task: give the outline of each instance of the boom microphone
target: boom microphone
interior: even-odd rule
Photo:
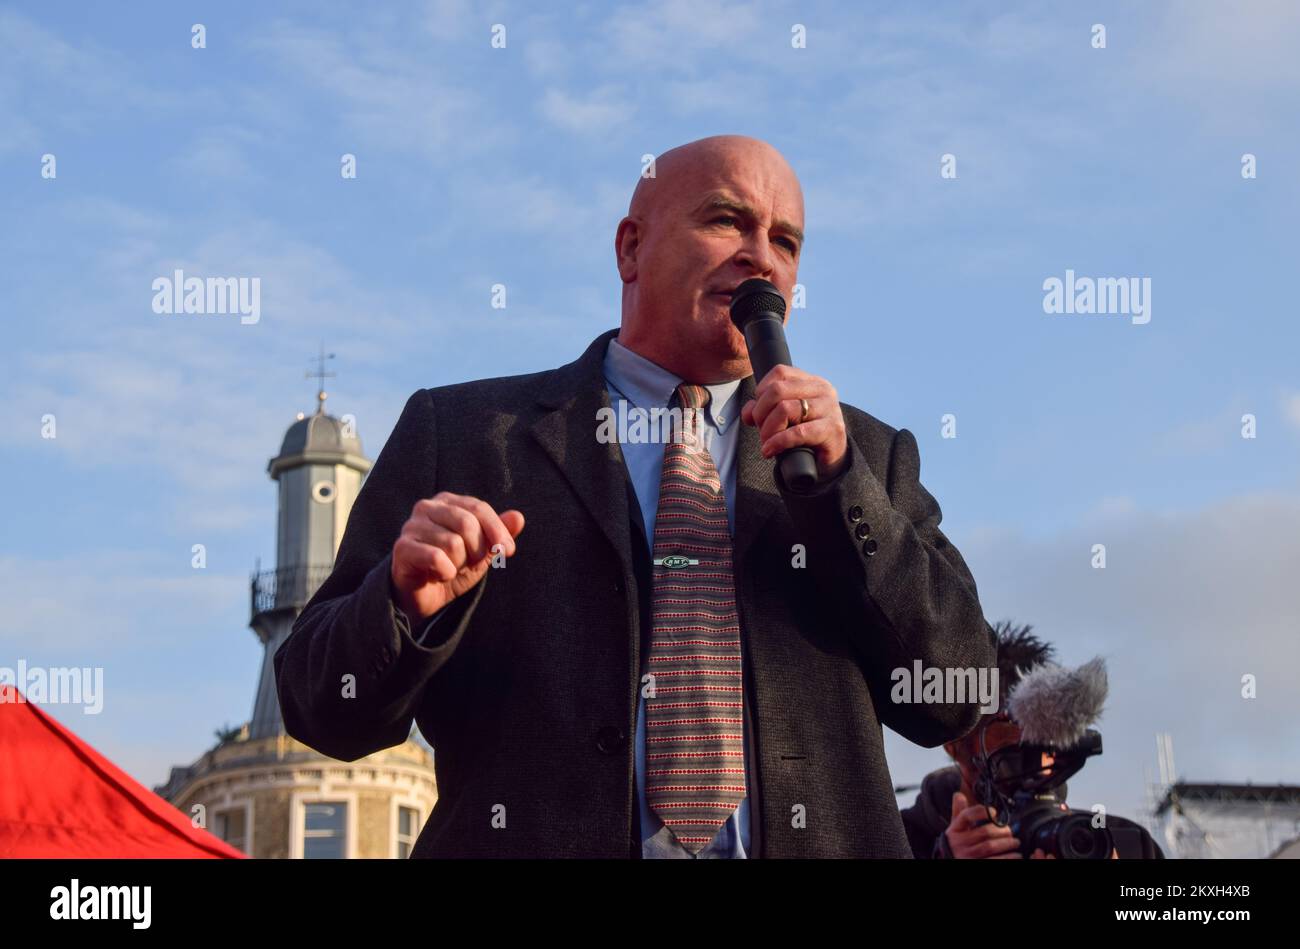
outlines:
[[[744,336],[756,385],[777,365],[792,365],[784,331],[785,300],[774,284],[760,278],[752,278],[741,283],[732,294],[730,309],[731,321]],[[794,493],[807,493],[815,487],[817,480],[815,456],[808,446],[797,446],[780,453],[777,463],[783,483]]]
[[[1107,676],[1104,659],[1098,657],[1075,669],[1067,669],[1053,663],[1042,663],[1025,674],[1010,692],[1007,703],[1009,715],[1021,727],[1022,743],[1047,745],[1064,750],[1077,744],[1084,736],[1089,726],[1100,716],[1108,691]]]

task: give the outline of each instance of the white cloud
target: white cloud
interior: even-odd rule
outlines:
[[[346,389],[367,392],[366,399],[330,403],[334,412],[356,412],[362,403],[375,425],[361,430],[367,444],[380,445],[414,385],[388,377],[394,349],[417,335],[429,346],[438,335],[454,331],[455,320],[432,320],[428,302],[407,291],[370,286],[334,256],[259,219],[196,238],[180,238],[174,221],[115,202],[90,200],[52,208],[48,223],[56,230],[65,216],[79,227],[79,240],[65,246],[61,270],[78,278],[58,284],[37,280],[40,320],[59,314],[63,332],[44,346],[15,354],[21,386],[7,385],[5,422],[11,446],[33,452],[54,452],[71,464],[92,471],[120,467],[147,471],[181,494],[170,523],[181,530],[228,531],[245,528],[267,513],[248,504],[249,474],[263,469],[297,410],[312,411],[311,384],[303,379],[309,357],[321,340],[347,355],[349,374]],[[152,280],[178,268],[192,276],[249,276],[262,280],[261,321],[243,326],[238,315],[163,315],[152,313]],[[57,419],[57,437],[51,441],[40,438],[40,419],[48,413]],[[184,251],[163,251],[187,241]]]
[[[138,111],[157,115],[182,106],[196,107],[195,101],[172,89],[155,87],[135,79],[135,67],[128,56],[87,39],[67,40],[32,19],[11,9],[0,9],[0,115],[4,116],[5,135],[0,136],[0,153],[13,148],[43,147],[111,117]]]
[[[1284,419],[1295,429],[1300,430],[1300,392],[1289,391],[1283,394],[1281,401]]]
[[[606,24],[597,32],[611,41],[604,51],[606,64],[621,66],[622,70],[641,67],[651,70],[656,77],[666,70],[690,71],[702,65],[715,66],[715,62],[701,63],[700,53],[738,55],[765,30],[772,29],[776,40],[789,46],[788,17],[775,19],[766,15],[760,4],[715,2],[711,0],[664,0],[657,3],[621,7],[610,13]]]
[[[1136,503],[1131,496],[1107,496],[1100,499],[1085,516],[1084,520],[1114,523],[1121,519],[1127,519],[1139,513]]]
[[[0,555],[0,596],[6,604],[5,622],[0,627],[0,665],[11,667],[21,657],[31,665],[73,665],[102,664],[156,648],[172,649],[184,645],[185,617],[217,615],[237,610],[248,598],[247,573],[222,571],[210,563],[209,569],[192,570],[190,549],[178,547],[171,567],[162,566],[156,555],[147,559],[136,551],[110,548],[97,550],[75,549],[65,558],[45,559],[28,556]],[[174,623],[145,620],[157,616],[174,617]]]
[[[530,71],[535,77],[545,80],[554,80],[571,73],[574,62],[571,48],[563,43],[543,36],[539,36],[530,40],[525,46],[523,53],[524,59]]]
[[[1184,104],[1203,122],[1228,132],[1264,131],[1276,128],[1278,106],[1291,107],[1300,88],[1300,58],[1295,54],[1300,38],[1300,7],[1291,0],[1255,0],[1227,8],[1211,0],[1169,4],[1157,8],[1161,15],[1151,18],[1138,37],[1114,37],[1113,43],[1127,50],[1119,79],[1128,89],[1136,85]]]
[[[547,120],[567,130],[589,135],[607,134],[631,119],[635,110],[626,100],[618,88],[606,85],[593,89],[579,97],[554,88],[546,90],[539,107],[540,112]]]
[[[1158,456],[1196,456],[1212,454],[1243,445],[1241,431],[1243,415],[1252,412],[1247,398],[1235,395],[1230,404],[1205,417],[1186,421],[1166,432],[1161,433],[1153,439],[1152,448]]]
[[[241,125],[225,124],[220,126],[208,128],[198,133],[194,141],[184,148],[176,161],[180,173],[187,178],[205,183],[225,179],[236,179],[246,182],[264,177],[249,155],[249,148],[261,144],[264,137],[259,133]]]
[[[359,29],[344,34],[279,20],[250,41],[250,48],[272,67],[284,70],[322,98],[345,132],[357,138],[357,146],[418,152],[427,160],[440,166],[456,166],[511,140],[515,134],[471,85],[458,83],[427,48],[399,32],[378,32]],[[283,100],[283,109],[302,109],[303,100],[296,90],[278,84],[267,93],[274,100]]]

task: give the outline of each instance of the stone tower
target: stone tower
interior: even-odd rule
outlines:
[[[273,658],[300,612],[331,571],[351,509],[372,462],[364,456],[352,417],[335,418],[325,412],[326,392],[318,392],[316,413],[299,417],[287,430],[278,453],[266,467],[278,488],[276,568],[255,571],[251,581],[251,626],[264,647],[251,721],[223,735],[217,745],[188,767],[173,767],[167,783],[153,789],[211,831],[251,856],[272,858],[327,857],[406,857],[438,797],[430,749],[415,739],[353,762],[341,762],[323,755],[285,734],[276,691]]]
[[[299,613],[330,573],[350,512],[371,463],[364,455],[351,416],[338,419],[324,412],[325,392],[318,393],[318,409],[311,417],[299,417],[286,432],[279,453],[268,462],[268,472],[278,486],[277,553],[275,570],[255,573],[252,586],[252,617],[250,624],[265,647],[250,731],[251,739],[269,737],[284,733],[274,679],[273,659]]]

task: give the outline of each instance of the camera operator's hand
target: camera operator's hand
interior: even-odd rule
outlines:
[[[1013,837],[1009,826],[999,826],[992,822],[997,810],[980,805],[969,806],[965,795],[958,791],[953,794],[951,818],[945,833],[953,857],[960,859],[980,858],[993,859],[1022,859],[1019,849],[1019,841]]]

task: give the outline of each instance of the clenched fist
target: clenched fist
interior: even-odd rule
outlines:
[[[413,624],[425,619],[476,585],[491,564],[495,545],[508,557],[516,552],[515,539],[524,528],[524,517],[518,510],[507,510],[499,516],[489,504],[477,498],[441,492],[433,497],[416,502],[392,550],[391,582],[395,602]]]

